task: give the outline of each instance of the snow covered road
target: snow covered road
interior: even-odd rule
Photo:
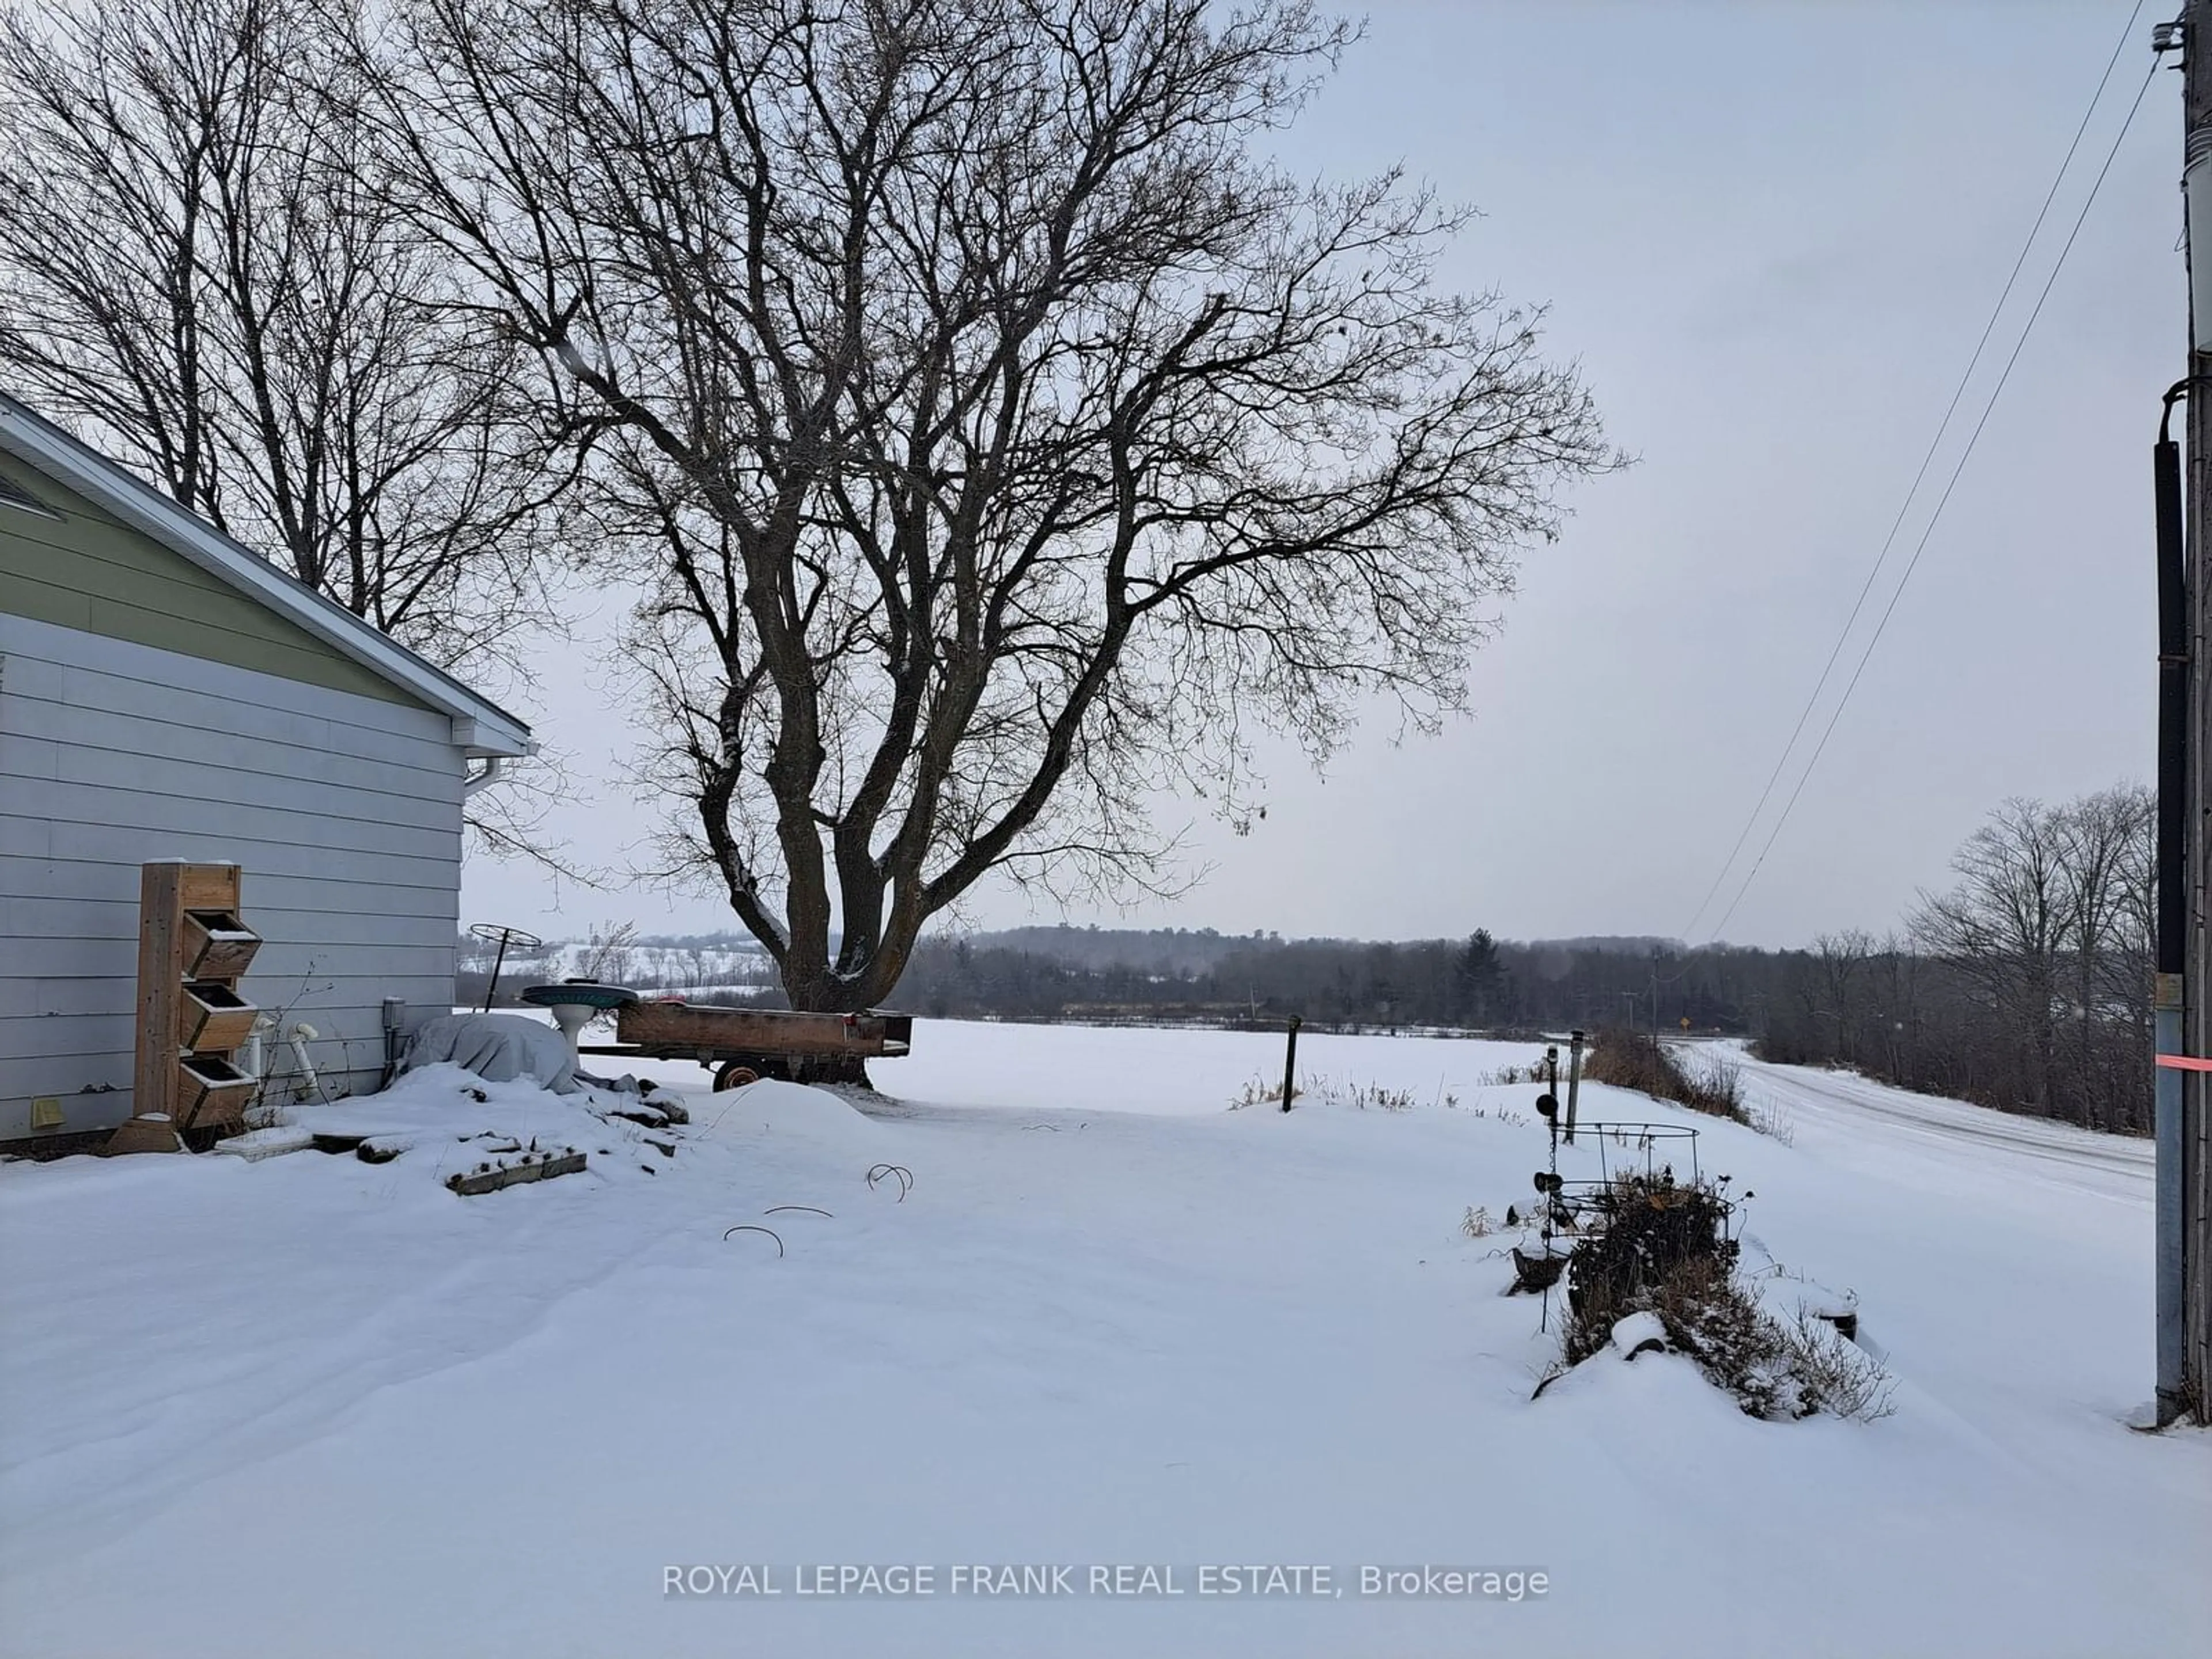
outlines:
[[[1899,1151],[1927,1159],[1932,1168],[1954,1169],[1961,1164],[2038,1182],[2055,1182],[2132,1204],[2148,1198],[2154,1157],[2149,1140],[2101,1134],[2063,1123],[2017,1115],[1889,1087],[1849,1072],[1765,1064],[1731,1048],[1752,1099],[1778,1108],[1798,1133],[1831,1156],[1846,1156],[1855,1146],[1876,1155]]]

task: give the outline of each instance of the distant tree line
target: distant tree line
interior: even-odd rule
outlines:
[[[1296,1013],[1310,1024],[1373,1030],[1443,1028],[1511,1036],[1626,1024],[1647,1030],[1751,1036],[1764,1057],[1788,1062],[1848,1065],[1901,1086],[2117,1132],[2145,1132],[2151,1094],[2150,967],[2153,796],[2130,785],[2056,805],[2015,799],[1998,809],[1954,856],[1955,886],[1924,898],[1901,927],[1882,938],[1856,930],[1819,937],[1810,948],[1778,951],[1620,937],[1516,943],[1478,929],[1465,939],[1394,943],[1065,927],[922,941],[894,994],[896,1005],[927,1017],[1272,1024]]]
[[[592,927],[584,939],[550,940],[533,947],[513,945],[501,956],[496,943],[463,931],[457,939],[456,994],[458,1006],[481,1006],[488,998],[499,1007],[520,1006],[520,992],[531,984],[571,977],[590,978],[650,994],[683,994],[691,1000],[779,1007],[787,1006],[772,962],[749,940],[731,933],[687,935],[642,934],[630,922]],[[491,981],[495,966],[499,974],[495,990]]]
[[[1633,1022],[1675,1031],[1686,1018],[1697,1030],[1751,1036],[1757,1029],[1762,987],[1778,982],[1774,964],[1784,955],[1725,945],[1691,951],[1673,941],[1613,938],[1528,943],[1498,939],[1482,928],[1464,939],[1391,943],[1066,928],[924,940],[896,989],[898,1005],[924,1016],[1131,1020],[1182,1018],[1218,1024],[1278,1023],[1294,1012],[1310,1024],[1372,1030],[1440,1027],[1506,1035]]]
[[[1954,887],[1924,898],[1901,933],[1879,941],[1860,932],[1823,938],[1797,957],[1760,1033],[1760,1052],[1772,1060],[1843,1063],[1905,1086],[2107,1130],[2147,1132],[2152,1090],[2150,990],[2154,927],[2154,796],[2145,787],[2124,786],[2055,805],[2021,799],[2005,802],[1954,856]]]
[[[1750,1037],[1765,1059],[1848,1066],[1897,1085],[2118,1132],[2147,1131],[2152,1076],[2149,995],[2154,799],[2147,788],[2123,786],[2053,806],[2019,799],[2002,805],[1954,857],[1954,885],[1929,896],[1886,937],[1856,930],[1820,936],[1808,948],[1776,951],[1640,937],[1506,941],[1480,927],[1464,938],[1393,943],[1220,933],[1210,929],[1118,930],[1060,926],[921,940],[886,1004],[928,1018],[1276,1026],[1295,1012],[1310,1025],[1363,1030],[1444,1030],[1514,1037],[1607,1027]],[[546,952],[508,956],[499,1000],[551,973],[584,973],[648,992],[706,992],[696,999],[784,1006],[772,965],[738,934],[647,937],[620,926]],[[477,1001],[491,962],[489,945],[463,936],[460,996]]]

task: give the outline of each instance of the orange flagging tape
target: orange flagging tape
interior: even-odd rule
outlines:
[[[2155,1056],[2157,1066],[2165,1068],[2201,1072],[2212,1072],[2212,1058],[2161,1054]]]

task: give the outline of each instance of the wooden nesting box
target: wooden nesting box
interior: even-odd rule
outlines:
[[[247,1040],[258,1012],[236,988],[259,946],[259,937],[240,920],[241,875],[238,866],[166,860],[143,865],[134,1109],[138,1115],[165,1114],[180,1132],[237,1123],[259,1085],[232,1062],[230,1054]]]
[[[181,1049],[220,1054],[228,1054],[246,1042],[260,1011],[240,997],[229,983],[213,980],[195,980],[182,986],[179,999],[179,1043]]]
[[[185,1054],[176,1061],[177,1121],[189,1127],[238,1122],[258,1085],[258,1080],[238,1068],[225,1054]]]
[[[179,968],[185,979],[232,981],[245,974],[259,946],[259,938],[240,921],[234,909],[209,908],[185,910],[180,925]]]

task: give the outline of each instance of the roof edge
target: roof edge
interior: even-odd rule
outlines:
[[[0,391],[0,444],[198,567],[301,628],[349,659],[413,696],[453,720],[454,744],[472,757],[520,757],[535,752],[537,744],[528,725],[354,614],[254,554],[189,509],[5,392]]]

